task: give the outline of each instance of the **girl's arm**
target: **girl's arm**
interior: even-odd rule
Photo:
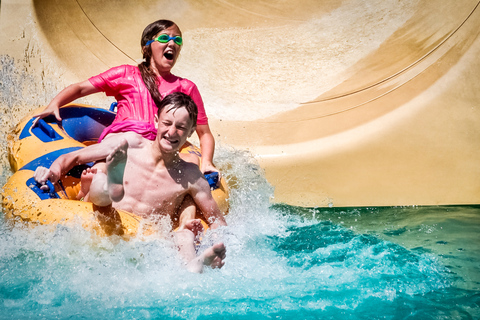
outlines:
[[[197,125],[196,132],[199,138],[202,157],[201,169],[202,173],[209,172],[220,172],[213,164],[213,160],[215,145],[215,141],[208,124],[205,125]]]
[[[38,120],[50,115],[54,114],[57,120],[60,121],[62,120],[59,113],[59,108],[64,105],[69,103],[77,99],[101,91],[94,87],[87,79],[85,81],[73,84],[69,86],[64,89],[56,96],[54,98],[42,112],[41,112],[34,116],[37,118],[33,124],[35,126]]]

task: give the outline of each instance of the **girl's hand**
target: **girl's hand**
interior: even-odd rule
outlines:
[[[203,160],[201,167],[201,172],[205,174],[205,173],[218,172],[220,175],[220,171],[211,163],[204,161]]]
[[[60,116],[59,110],[60,106],[65,105],[77,99],[100,91],[87,80],[73,84],[69,86],[64,89],[56,96],[54,98],[44,110],[35,116],[36,118],[33,124],[34,127],[37,124],[38,120],[50,115],[54,114],[57,120],[60,121],[62,120]]]
[[[40,119],[42,119],[52,114],[54,114],[55,118],[59,121],[63,120],[61,119],[58,106],[50,106],[49,104],[49,106],[39,113],[34,116],[35,119],[32,125],[34,127]]]
[[[203,174],[211,173],[213,172],[217,172],[218,174],[218,179],[217,186],[220,186],[220,182],[222,175],[221,177],[221,172],[211,163],[206,163],[202,162],[202,166],[201,170]]]

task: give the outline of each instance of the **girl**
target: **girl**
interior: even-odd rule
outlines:
[[[99,92],[104,92],[109,96],[114,96],[117,101],[117,115],[112,124],[104,130],[99,139],[100,143],[89,147],[88,161],[92,161],[105,159],[108,154],[105,150],[109,150],[105,144],[111,145],[117,145],[123,135],[134,132],[150,140],[155,140],[156,130],[154,123],[154,116],[163,97],[173,92],[182,92],[192,97],[199,110],[198,123],[196,131],[199,138],[202,156],[201,171],[205,173],[214,171],[219,172],[212,163],[214,151],[215,142],[208,125],[208,121],[200,94],[195,84],[188,80],[173,75],[171,71],[179,55],[183,42],[180,29],[174,22],[167,20],[158,20],[147,26],[143,32],[141,42],[144,61],[137,66],[124,65],[112,68],[101,74],[84,81],[71,85],[60,92],[50,103],[45,110],[36,115],[37,120],[52,114],[60,121],[59,107],[85,96]],[[61,176],[58,166],[52,165],[48,174],[51,181],[56,182]],[[198,158],[186,155],[184,160],[198,163]]]

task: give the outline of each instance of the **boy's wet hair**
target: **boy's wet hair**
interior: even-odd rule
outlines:
[[[157,77],[153,71],[150,67],[150,62],[152,55],[152,51],[151,46],[146,46],[146,43],[151,40],[159,33],[164,30],[176,25],[173,21],[167,20],[157,20],[146,27],[142,33],[141,44],[143,56],[143,62],[138,65],[143,80],[155,103],[158,108],[162,99],[161,95],[158,89]]]
[[[193,125],[192,127],[196,127],[197,122],[198,110],[197,106],[193,100],[190,96],[181,92],[174,92],[164,97],[159,106],[158,113],[158,117],[164,107],[170,106],[168,111],[173,109],[175,110],[183,107],[187,110],[190,119]]]

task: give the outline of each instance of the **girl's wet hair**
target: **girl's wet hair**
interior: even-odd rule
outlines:
[[[181,92],[175,92],[166,96],[161,102],[158,109],[158,115],[159,117],[163,108],[169,106],[169,110],[175,110],[184,107],[187,111],[189,115],[190,120],[192,121],[193,127],[196,127],[197,122],[198,110],[197,106],[193,100],[190,96]]]
[[[150,67],[150,63],[152,54],[151,46],[146,46],[146,43],[151,40],[159,33],[164,30],[176,25],[173,21],[167,20],[157,20],[147,26],[144,30],[142,34],[141,43],[144,61],[138,65],[142,78],[154,101],[158,108],[162,100],[161,94],[158,89],[157,77]]]

